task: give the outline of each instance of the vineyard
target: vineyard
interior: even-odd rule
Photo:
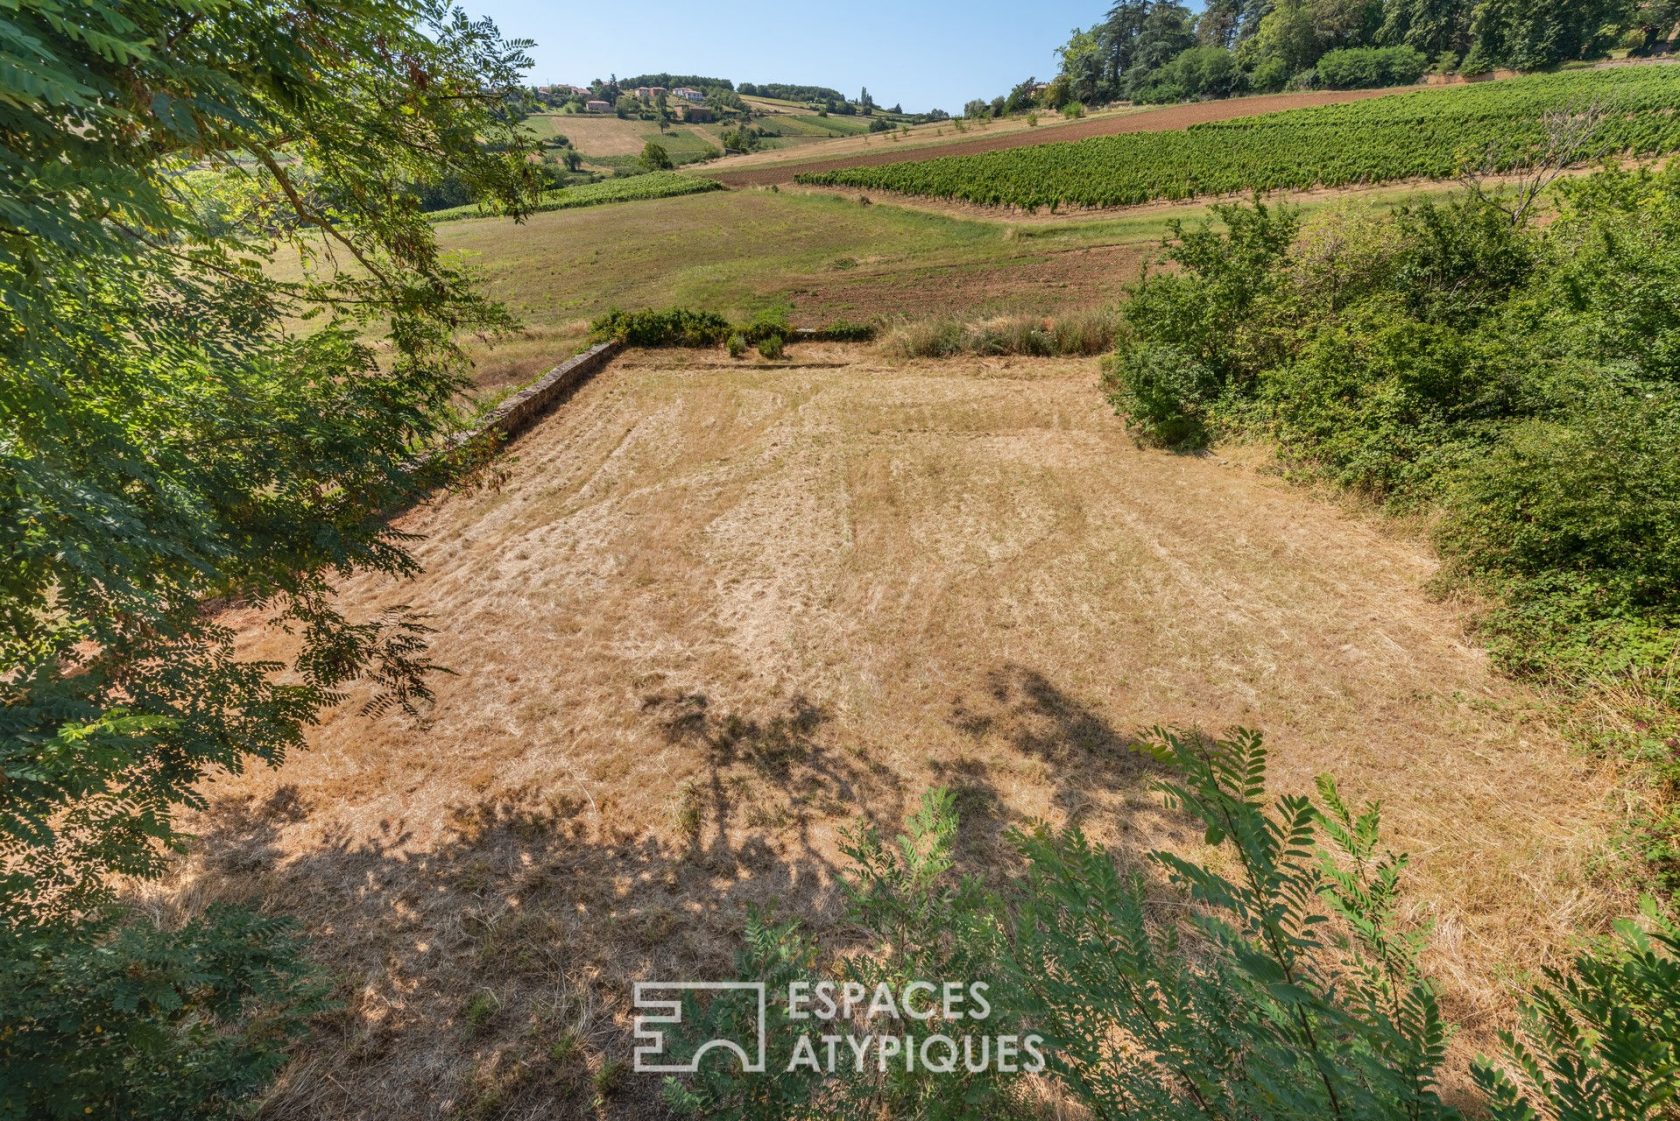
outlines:
[[[647,174],[618,178],[547,192],[533,209],[538,212],[593,206],[611,203],[665,198],[723,189],[718,181],[672,172],[653,172]],[[474,204],[435,212],[427,217],[435,222],[482,216],[485,212]]]
[[[1575,71],[1395,95],[1351,104],[1327,106],[1198,125],[1179,132],[1143,133],[800,176],[800,183],[884,190],[1018,208],[1113,207],[1247,191],[1336,187],[1419,178],[1451,178],[1472,165],[1491,171],[1510,170],[1547,146],[1550,116],[1566,113],[1592,125],[1577,155],[1583,162],[1616,155],[1655,156],[1680,150],[1680,67],[1653,65],[1602,71]]]

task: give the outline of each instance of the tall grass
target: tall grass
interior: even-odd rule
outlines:
[[[905,358],[942,358],[962,355],[1055,357],[1098,356],[1114,348],[1118,316],[1112,308],[1071,313],[1053,318],[1013,315],[972,322],[950,317],[915,320],[904,319],[890,325],[882,334],[881,347],[889,355]]]

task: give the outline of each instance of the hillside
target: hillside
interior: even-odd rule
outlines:
[[[342,591],[357,618],[403,602],[431,616],[434,658],[451,668],[423,725],[361,714],[361,691],[325,720],[286,768],[208,783],[193,868],[176,888],[198,899],[258,899],[302,918],[348,1004],[300,1054],[266,1108],[275,1121],[364,1118],[371,1086],[382,1116],[657,1117],[658,1079],[601,1077],[629,1055],[629,982],[648,977],[726,975],[749,905],[769,905],[837,934],[838,830],[859,814],[893,828],[924,786],[951,785],[962,803],[961,867],[993,876],[1014,868],[1000,833],[1031,817],[1080,822],[1127,854],[1158,843],[1195,855],[1202,837],[1160,807],[1128,739],[1157,720],[1210,729],[1261,723],[1272,732],[1277,787],[1297,791],[1331,770],[1353,797],[1381,797],[1393,843],[1418,855],[1409,898],[1437,927],[1429,962],[1459,1023],[1458,1067],[1501,1020],[1508,970],[1530,967],[1617,904],[1586,879],[1607,831],[1600,776],[1530,715],[1536,696],[1498,677],[1462,635],[1460,614],[1424,593],[1435,566],[1428,549],[1228,458],[1171,457],[1140,451],[1095,392],[1092,361],[885,362],[865,350],[806,345],[782,363],[732,363],[716,351],[628,354],[510,451],[508,481],[495,493],[450,495],[401,519],[425,572],[410,582],[355,578]],[[243,653],[274,657],[283,646],[250,630]],[[591,1085],[613,1087],[597,1114]]]
[[[1355,104],[1324,103],[1233,120],[1210,115],[1175,131],[1136,128],[1075,143],[1036,146],[1000,145],[1004,150],[801,173],[799,182],[902,192],[987,205],[1109,207],[1250,191],[1297,190],[1416,179],[1452,179],[1468,169],[1497,173],[1556,156],[1578,165],[1606,158],[1661,156],[1680,148],[1680,68],[1662,65],[1515,78],[1500,82],[1404,92]],[[1565,120],[1577,121],[1565,141],[1557,131]],[[1568,152],[1552,152],[1553,146],[1568,143]]]
[[[856,167],[869,167],[924,160],[947,155],[967,155],[1129,133],[1179,130],[1194,124],[1296,108],[1341,103],[1391,95],[1393,90],[1327,91],[1236,98],[1159,108],[1119,108],[1090,113],[1078,119],[1064,119],[1052,112],[1042,113],[1035,125],[1026,116],[1006,118],[972,126],[949,121],[916,125],[896,139],[891,135],[871,135],[831,142],[819,150],[791,157],[775,151],[730,157],[710,164],[705,170],[731,187],[764,186],[792,182],[799,176]]]

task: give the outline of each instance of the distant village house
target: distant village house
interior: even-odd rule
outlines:
[[[585,111],[589,113],[608,113],[612,112],[612,107],[606,100],[592,99],[586,102],[585,107]]]

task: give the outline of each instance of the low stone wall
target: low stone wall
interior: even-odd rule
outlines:
[[[594,346],[555,368],[525,388],[504,400],[484,418],[473,435],[480,436],[489,433],[498,433],[504,440],[514,438],[531,427],[552,408],[609,363],[622,347],[618,342],[609,341]]]

